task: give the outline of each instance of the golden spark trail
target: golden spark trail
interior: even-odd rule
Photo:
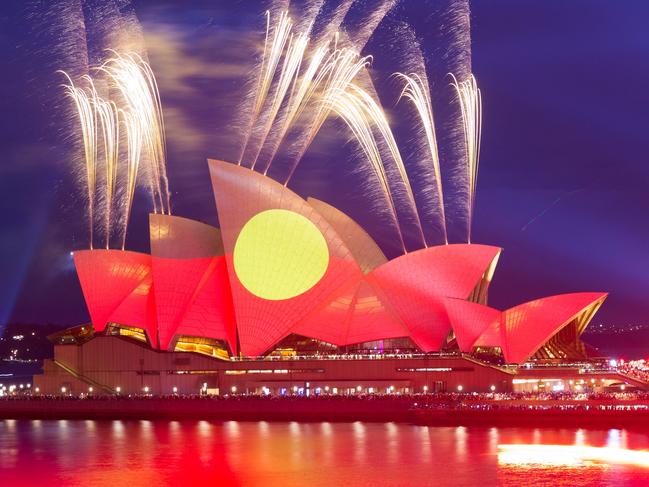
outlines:
[[[294,158],[284,185],[287,186],[300,161],[329,115],[334,104],[334,98],[338,98],[340,93],[344,92],[360,71],[367,67],[371,61],[371,56],[360,57],[354,51],[343,48],[333,52],[325,62],[323,67],[311,86],[312,93],[317,91],[319,95],[316,100],[316,109],[308,125],[308,130],[298,151]]]
[[[447,234],[440,164],[431,99],[428,84],[418,74],[414,73],[408,75],[401,73],[395,73],[396,76],[404,82],[404,87],[399,97],[399,100],[404,97],[410,101],[415,108],[424,131],[430,154],[435,177],[435,182],[437,193],[438,205],[438,209],[442,223],[442,227],[445,243],[448,244],[448,238]]]
[[[154,108],[152,114],[155,121],[152,140],[155,142],[154,148],[156,153],[156,159],[159,169],[159,173],[162,180],[164,195],[166,202],[167,214],[171,215],[170,194],[167,174],[166,173],[166,138],[161,100],[157,83],[155,76],[149,64],[142,59],[138,54],[132,54],[139,61],[138,65],[141,71],[144,75],[148,85],[150,98]]]
[[[143,133],[139,118],[128,111],[120,110],[121,116],[125,129],[127,138],[126,185],[125,203],[124,205],[122,251],[125,247],[128,224],[135,192],[137,176],[139,167],[143,142]]]
[[[255,102],[252,114],[242,147],[238,164],[241,165],[255,125],[261,113],[269,92],[278,66],[283,53],[285,45],[289,38],[292,27],[292,23],[287,11],[281,12],[277,25],[272,30],[272,41],[269,41],[271,18],[271,12],[266,11],[267,23],[266,37],[264,47],[264,52],[260,69],[260,75]]]
[[[325,57],[328,52],[328,48],[322,47],[317,49],[310,62],[298,85],[297,93],[290,100],[288,112],[284,119],[278,134],[276,140],[271,149],[270,155],[264,171],[264,175],[266,174],[283,141],[287,133],[299,117],[313,95],[314,81],[316,73],[320,68]]]
[[[377,127],[382,136],[395,163],[402,181],[405,186],[408,198],[409,205],[416,220],[417,225],[423,245],[427,247],[422,225],[413,191],[400,152],[393,134],[386,117],[385,113],[375,100],[365,90],[354,84],[350,84],[349,89],[353,95],[357,97],[360,105],[364,110],[371,124]]]
[[[162,112],[159,94],[155,78],[148,64],[137,54],[121,55],[113,51],[115,56],[104,63],[98,70],[104,72],[111,78],[129,107],[131,113],[139,118],[139,122],[142,129],[144,146],[147,150],[150,174],[149,176],[155,213],[160,206],[161,213],[170,213],[170,200],[166,170],[166,145]]]
[[[346,123],[365,154],[385,196],[390,206],[393,222],[398,233],[403,252],[407,252],[400,226],[395,202],[389,184],[387,175],[376,140],[373,134],[370,121],[360,98],[349,91],[340,91],[332,94],[327,100],[332,110]]]
[[[113,207],[116,192],[117,174],[117,170],[119,159],[119,113],[116,104],[112,101],[106,101],[99,97],[93,88],[93,100],[98,116],[100,123],[103,142],[104,154],[105,182],[105,213],[104,217],[105,223],[105,248],[109,248]]]
[[[464,133],[464,138],[467,163],[467,183],[468,187],[467,208],[467,241],[471,243],[471,233],[478,173],[481,137],[482,121],[482,110],[481,93],[474,76],[472,74],[467,80],[460,82],[451,73],[452,83],[456,91],[461,110]]]
[[[266,116],[267,120],[259,142],[255,157],[252,160],[252,169],[254,169],[262,149],[289,89],[292,87],[289,103],[290,104],[299,71],[309,39],[305,34],[301,34],[295,38],[291,36],[280,75],[269,112]]]
[[[60,71],[68,80],[69,84],[63,85],[67,96],[71,98],[74,102],[79,119],[84,150],[84,157],[88,204],[88,215],[90,248],[93,249],[94,205],[96,190],[97,156],[97,118],[96,109],[92,100],[84,90],[75,86],[69,75],[65,71]],[[92,80],[88,75],[81,77],[88,82],[91,88],[91,93],[95,92]]]

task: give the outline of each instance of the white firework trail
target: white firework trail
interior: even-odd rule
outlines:
[[[263,53],[260,68],[255,100],[252,112],[243,142],[238,164],[241,165],[254,128],[269,93],[278,66],[284,51],[284,47],[290,36],[292,26],[292,22],[287,11],[280,12],[278,23],[271,28],[271,12],[269,9],[266,14],[267,27]]]
[[[116,194],[117,178],[117,171],[119,159],[119,113],[116,104],[112,101],[107,101],[99,97],[93,88],[93,102],[95,105],[98,116],[100,131],[103,143],[103,163],[105,174],[104,201],[105,205],[104,214],[105,248],[109,248],[111,232],[111,225],[113,217],[113,208]]]
[[[284,183],[287,187],[300,161],[320,130],[330,113],[333,105],[331,98],[345,91],[350,84],[362,70],[366,68],[371,61],[371,56],[361,57],[355,52],[349,49],[336,49],[328,58],[312,84],[312,93],[318,93],[312,113],[308,122],[306,132],[299,140],[299,146],[291,164],[288,175]]]
[[[467,217],[467,242],[471,242],[472,221],[474,212],[479,164],[482,124],[482,107],[481,92],[472,73],[469,78],[460,82],[452,75],[452,84],[456,91],[461,110],[466,157],[466,172],[468,193],[466,209]]]
[[[306,34],[301,34],[296,37],[291,36],[275,91],[269,112],[265,115],[267,119],[258,143],[258,147],[251,166],[254,169],[260,154],[287,94],[291,88],[291,92],[288,102],[290,105],[298,75],[305,51],[308,44],[309,40]]]
[[[437,197],[439,217],[441,221],[441,226],[445,243],[448,244],[448,238],[445,221],[446,222],[444,206],[440,161],[432,106],[429,87],[426,78],[421,76],[417,73],[403,74],[405,73],[394,73],[405,84],[399,98],[406,98],[414,107],[417,113],[420,124],[425,136],[429,153],[431,165],[434,173],[434,181]]]
[[[138,117],[127,110],[120,110],[121,118],[126,134],[127,143],[126,160],[126,187],[124,201],[122,228],[122,251],[125,248],[128,224],[130,217],[132,205],[135,193],[137,178],[140,163],[143,144],[143,131]]]
[[[397,209],[380,152],[364,107],[360,99],[349,91],[345,90],[334,93],[326,100],[330,108],[346,123],[368,160],[371,168],[378,181],[383,194],[390,207],[393,224],[398,234],[403,253],[407,252],[403,236],[398,219]]]
[[[128,54],[122,55],[113,51],[114,56],[101,65],[98,70],[107,74],[119,90],[132,115],[139,117],[150,170],[150,189],[154,206],[154,212],[159,212],[170,214],[170,199],[166,169],[166,144],[162,111],[159,93],[155,77],[149,65],[138,54]]]
[[[66,95],[72,99],[77,112],[80,126],[84,152],[85,175],[88,205],[88,215],[90,248],[93,249],[94,233],[94,205],[96,196],[97,176],[97,119],[96,106],[93,102],[92,98],[92,94],[89,96],[85,90],[76,86],[68,74],[63,71],[59,71],[68,79],[68,84],[63,85]],[[91,93],[95,92],[92,80],[89,76],[85,75],[81,78],[89,84]]]

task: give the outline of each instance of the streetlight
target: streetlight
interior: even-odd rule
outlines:
[[[147,395],[149,392],[149,387],[147,386],[144,387],[144,391]]]
[[[231,388],[231,392],[234,393],[236,393],[237,388],[235,387],[237,386],[232,386]]]
[[[92,393],[94,389],[93,388],[92,386],[88,388],[88,392],[91,393]]]
[[[428,392],[428,386],[426,385],[423,386],[423,391],[426,392]]]
[[[491,391],[494,392],[496,388],[495,385],[491,385],[490,388]]]
[[[116,391],[118,395],[121,391],[121,387],[117,386],[115,390],[116,390]]]
[[[65,388],[67,387],[61,387],[61,393],[64,394],[65,394],[67,389]]]
[[[173,392],[175,395],[178,391],[178,389],[175,385],[173,388]]]
[[[356,388],[357,391],[360,392],[361,392],[362,388],[359,384]]]
[[[462,385],[459,385],[458,384],[457,389],[460,393],[463,389],[463,386]]]

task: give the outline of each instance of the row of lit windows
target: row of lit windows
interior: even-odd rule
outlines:
[[[323,369],[259,369],[261,370],[253,369],[240,369],[238,370],[226,370],[224,374],[229,375],[257,374],[278,374],[301,373],[323,373],[326,371]]]

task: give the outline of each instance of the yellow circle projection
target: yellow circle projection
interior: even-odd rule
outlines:
[[[328,266],[329,254],[326,240],[320,231],[310,220],[299,214],[288,210],[272,209],[255,214],[243,227],[236,241],[233,258],[236,275],[247,290],[258,297],[269,300],[282,300],[294,297],[307,291],[320,281]]]

